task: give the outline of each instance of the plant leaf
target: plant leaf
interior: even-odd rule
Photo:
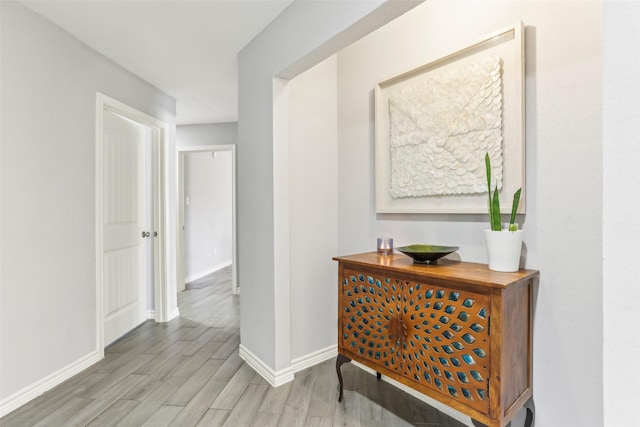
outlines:
[[[491,169],[490,158],[487,152],[485,155],[485,162],[487,182],[488,194],[488,205],[489,219],[492,230],[493,230],[493,214],[492,209],[491,186]]]
[[[500,208],[498,188],[496,183],[496,186],[493,195],[491,210],[491,229],[494,231],[501,231],[502,227],[501,223]]]
[[[514,194],[513,198],[513,202],[510,221],[509,228],[511,230],[512,225],[515,225],[516,214],[521,194],[521,188],[519,188]],[[517,231],[517,226],[516,229]]]

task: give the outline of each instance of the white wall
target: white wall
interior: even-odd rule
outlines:
[[[601,156],[602,152],[602,4],[598,2],[459,2],[431,0],[425,3],[338,54],[339,194],[339,253],[370,251],[377,235],[393,236],[397,245],[408,243],[456,244],[462,260],[487,263],[482,231],[486,227],[487,215],[376,215],[374,206],[373,89],[376,83],[430,61],[470,43],[485,35],[519,20],[526,24],[526,96],[527,212],[523,225],[527,256],[526,267],[541,270],[541,279],[535,305],[534,346],[534,395],[537,411],[537,426],[603,426],[602,384],[602,192]]]
[[[3,407],[47,379],[55,380],[65,367],[70,369],[82,359],[96,353],[95,168],[95,138],[96,90],[166,122],[172,130],[170,152],[175,152],[175,100],[154,87],[116,65],[16,2],[1,1],[1,142],[1,228],[1,280],[0,335],[1,361],[0,402]],[[169,165],[175,164],[175,157],[170,153]],[[175,307],[175,291],[169,295]],[[175,195],[173,191],[170,203],[175,206]],[[171,166],[168,176],[176,176]]]
[[[637,367],[640,356],[640,276],[640,220],[640,133],[640,20],[640,2],[605,2],[604,8],[603,137],[603,207],[604,211],[603,232],[604,255],[603,276],[604,344],[604,426],[640,426],[637,385],[640,381],[640,371]]]
[[[288,204],[289,182],[287,152],[287,127],[273,111],[287,110],[281,97],[286,90],[281,82],[274,82],[274,76],[291,78],[333,54],[338,50],[416,5],[415,1],[387,2],[377,0],[364,2],[342,1],[331,2],[315,1],[294,2],[249,44],[239,53],[238,197],[238,253],[239,281],[242,285],[241,324],[241,354],[265,374],[290,379],[291,353],[290,326],[289,235],[288,224],[289,208]]]
[[[176,147],[189,147],[211,145],[231,145],[237,143],[238,126],[237,122],[228,122],[226,123],[196,124],[190,125],[180,125],[176,127]]]
[[[195,280],[232,263],[232,153],[228,151],[216,152],[215,159],[210,152],[184,152],[184,196],[189,198],[189,204],[184,206],[185,270],[186,283]]]
[[[328,348],[335,351],[337,332],[337,292],[335,263],[331,258],[337,254],[337,164],[337,60],[335,55],[290,81],[289,86],[289,155],[290,259],[291,303],[291,357],[294,360]]]

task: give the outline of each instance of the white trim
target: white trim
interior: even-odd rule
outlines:
[[[177,188],[177,209],[176,240],[177,244],[176,269],[176,281],[178,290],[184,290],[184,283],[189,281],[184,276],[184,231],[183,227],[184,219],[184,194],[183,190],[184,172],[184,153],[189,152],[207,152],[230,151],[232,156],[232,257],[231,261],[232,269],[232,293],[235,295],[239,294],[239,288],[237,270],[237,254],[236,197],[236,144],[226,144],[224,145],[188,146],[176,148],[177,152],[176,182]]]
[[[232,261],[228,261],[211,267],[199,272],[186,277],[184,280],[186,284],[199,279],[217,271],[229,266],[232,265]]]
[[[185,203],[184,186],[184,156],[177,150],[176,160],[177,164],[176,171],[177,200],[176,221],[177,221],[176,228],[176,291],[181,292],[185,290],[186,279],[185,276],[185,255],[184,232]]]
[[[276,372],[241,344],[239,345],[239,355],[246,363],[263,377],[268,383],[274,387],[277,387],[293,380],[294,378],[294,370],[290,367]]]
[[[95,181],[95,195],[96,275],[96,350],[102,359],[104,354],[103,274],[102,256],[103,248],[103,145],[103,115],[105,111],[110,111],[131,120],[151,128],[154,142],[154,189],[156,193],[154,199],[154,230],[159,231],[158,236],[154,238],[154,302],[155,320],[159,322],[167,322],[177,312],[177,307],[170,307],[168,274],[169,270],[169,263],[166,255],[170,253],[168,234],[170,229],[166,218],[170,218],[170,210],[167,201],[167,165],[169,142],[169,126],[161,121],[97,91],[96,95],[95,166],[96,170]]]
[[[103,218],[103,122],[104,100],[101,93],[97,93],[96,98],[95,155],[95,244],[96,276],[96,350],[100,355],[100,359],[104,358],[104,336],[103,289],[103,228],[102,230]]]
[[[327,360],[333,358],[337,355],[337,345],[332,345],[309,354],[292,360],[290,367],[279,371],[275,371],[266,364],[240,343],[239,350],[239,355],[242,359],[265,379],[272,386],[277,387],[294,379],[294,373],[309,368]]]
[[[0,418],[8,414],[16,409],[77,374],[101,360],[103,357],[100,351],[94,351],[40,380],[22,389],[0,401]]]
[[[155,310],[148,310],[146,311],[147,317],[147,319],[151,320],[155,320],[156,316]]]
[[[329,359],[333,358],[337,356],[337,345],[335,344],[330,346],[301,357],[293,359],[291,362],[291,367],[294,372],[298,372],[316,365]]]
[[[164,321],[162,322],[168,322],[180,316],[180,312],[178,307],[174,307],[171,311],[167,313]]]

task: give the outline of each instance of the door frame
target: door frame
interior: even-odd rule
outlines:
[[[95,181],[95,197],[96,277],[96,349],[104,357],[103,266],[103,202],[104,198],[103,185],[103,115],[105,111],[112,112],[151,129],[151,140],[154,153],[152,157],[154,202],[153,210],[154,214],[154,224],[153,231],[158,231],[158,236],[154,238],[153,250],[154,254],[154,313],[148,313],[148,317],[160,322],[168,321],[171,311],[168,305],[169,284],[167,280],[169,264],[167,260],[169,236],[168,222],[169,212],[166,195],[167,183],[166,177],[169,140],[169,126],[165,123],[97,91],[96,96],[96,127],[95,166],[96,172]]]
[[[237,278],[237,250],[236,217],[236,144],[227,144],[224,145],[188,146],[176,148],[177,152],[177,177],[176,181],[177,185],[177,221],[176,228],[177,234],[176,238],[177,244],[176,278],[177,290],[184,290],[185,286],[184,261],[184,231],[183,227],[184,221],[184,157],[185,153],[200,152],[210,153],[221,152],[231,152],[232,174],[232,268],[231,290],[234,295],[240,294],[240,289]]]

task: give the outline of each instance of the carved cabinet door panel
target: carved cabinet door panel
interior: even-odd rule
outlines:
[[[365,273],[345,269],[342,278],[341,296],[343,309],[341,339],[342,347],[359,356],[391,369],[397,370],[401,360],[400,350],[396,338],[390,328],[390,324],[400,315],[402,294],[400,281]]]
[[[489,413],[488,381],[489,377],[489,338],[490,296],[450,287],[413,282],[360,271],[345,269],[342,276],[341,294],[343,310],[342,314],[341,347],[380,366],[384,367],[421,386],[443,394],[484,413]]]
[[[489,375],[489,322],[490,296],[451,288],[407,281],[403,283],[402,308],[402,319],[406,333],[400,347],[404,376],[424,386],[440,392],[484,413],[489,411],[488,385]]]

